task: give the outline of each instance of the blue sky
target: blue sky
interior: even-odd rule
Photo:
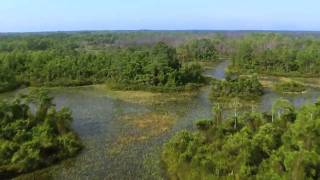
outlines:
[[[60,31],[83,30],[135,30],[139,29],[170,30],[207,29],[216,30],[311,30],[316,31],[320,30],[320,0],[209,0],[0,0],[0,32],[18,32],[41,31]]]

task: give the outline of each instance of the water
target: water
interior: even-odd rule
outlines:
[[[208,88],[204,88],[197,96],[187,102],[179,102],[160,105],[146,105],[131,103],[111,98],[102,90],[98,90],[91,87],[82,87],[80,88],[62,88],[58,90],[54,90],[52,94],[55,98],[54,101],[58,109],[64,106],[69,107],[72,111],[74,120],[73,125],[74,130],[79,134],[86,148],[76,157],[62,162],[57,165],[19,177],[21,179],[106,179],[155,179],[161,176],[161,170],[159,164],[156,164],[154,169],[150,170],[150,165],[144,165],[148,160],[148,156],[154,157],[155,160],[159,160],[159,149],[174,133],[183,129],[193,129],[196,119],[210,117],[211,109],[210,103],[207,97]],[[119,138],[130,139],[130,136],[143,133],[143,129],[134,128],[127,123],[122,121],[121,117],[132,114],[152,113],[169,114],[178,118],[173,125],[169,127],[169,130],[156,136],[140,141],[133,141],[128,143],[119,142]],[[111,153],[108,151],[115,149],[121,148],[121,152]],[[158,163],[151,158],[150,162]],[[152,170],[158,172],[150,172]]]
[[[319,89],[312,88],[308,88],[306,93],[298,94],[280,94],[269,89],[264,90],[266,91],[264,95],[261,97],[261,101],[259,104],[259,109],[262,111],[270,111],[273,103],[276,100],[280,98],[284,98],[290,101],[295,107],[299,107],[304,104],[307,103],[313,103],[317,101],[318,97],[320,97],[320,93]]]
[[[211,104],[208,99],[210,88],[206,87],[201,90],[198,95],[189,100],[178,102],[173,102],[161,105],[151,105],[131,103],[115,99],[109,96],[105,91],[90,87],[81,87],[79,88],[61,88],[51,91],[58,109],[64,106],[68,107],[72,110],[74,119],[73,126],[74,130],[79,134],[85,146],[84,150],[80,154],[74,158],[66,160],[56,165],[18,177],[20,179],[96,179],[115,179],[119,180],[126,179],[158,179],[163,177],[159,163],[160,147],[176,132],[185,129],[190,130],[194,128],[195,121],[200,118],[207,118],[211,117]],[[120,118],[129,115],[138,115],[146,113],[168,114],[177,118],[170,126],[169,125],[167,130],[142,140],[131,140],[135,137],[143,137],[148,135],[143,128],[137,128]],[[313,89],[309,89],[307,93],[300,95],[282,95],[275,93],[270,90],[266,90],[266,94],[262,97],[259,106],[259,110],[268,111],[271,107],[272,101],[280,97],[287,98],[297,106],[309,101],[313,103],[320,94],[318,90]],[[212,76],[220,79],[224,79],[224,70],[228,65],[230,61],[224,61],[214,69],[206,72],[206,75]],[[9,97],[16,93],[2,94],[2,97]],[[153,125],[157,128],[157,124]]]
[[[227,60],[223,61],[216,66],[212,71],[212,69],[208,70],[204,73],[204,75],[218,79],[225,79],[225,69],[230,65],[231,61],[230,60]]]

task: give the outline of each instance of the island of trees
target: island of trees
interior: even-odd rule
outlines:
[[[239,76],[227,78],[227,80],[219,80],[213,79],[212,82],[212,87],[210,95],[211,100],[216,100],[229,98],[233,98],[237,97],[241,99],[248,100],[253,100],[263,95],[263,88],[261,84],[255,75],[251,75],[253,76]]]

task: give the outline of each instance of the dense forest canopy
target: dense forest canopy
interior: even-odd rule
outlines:
[[[17,174],[27,172],[50,165],[60,160],[76,155],[82,146],[76,134],[72,131],[71,126],[72,119],[70,109],[64,108],[58,111],[52,102],[52,97],[48,96],[47,92],[43,90],[35,91],[27,95],[21,95],[13,100],[0,101],[0,178],[6,178],[14,176]]]
[[[181,60],[184,61],[214,61],[218,59],[218,54],[216,49],[217,44],[215,41],[208,39],[195,39],[197,40],[192,40],[182,45],[178,48],[178,54]]]
[[[286,75],[307,76],[318,76],[320,73],[320,39],[313,37],[299,37],[277,34],[255,34],[244,37],[235,42],[237,47],[232,55],[233,63],[233,69],[237,71],[248,73],[256,72],[259,73]]]
[[[200,31],[130,31],[99,31],[95,32],[62,32],[34,33],[0,34],[0,51],[27,50],[41,50],[63,48],[86,48],[103,49],[109,46],[126,47],[148,46],[153,45],[158,42],[164,42],[169,45],[175,47],[193,39],[209,39],[213,37],[225,37],[224,33],[220,32]],[[231,33],[225,35],[229,37],[242,35],[242,33]]]

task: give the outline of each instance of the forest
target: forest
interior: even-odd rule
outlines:
[[[108,82],[118,88],[131,89],[153,89],[174,90],[183,89],[187,84],[196,85],[206,83],[201,74],[202,68],[196,63],[204,61],[216,62],[222,57],[231,57],[233,64],[229,68],[230,72],[243,74],[262,73],[273,75],[311,76],[316,77],[320,74],[319,54],[320,40],[314,37],[302,36],[291,36],[286,34],[268,33],[259,33],[228,35],[201,33],[196,33],[187,39],[188,33],[178,33],[172,32],[165,36],[161,33],[112,33],[62,33],[31,35],[9,35],[0,37],[0,92],[14,89],[20,86],[73,86],[95,84]]]
[[[252,72],[274,75],[297,76],[314,77],[318,77],[320,72],[320,54],[319,50],[320,46],[320,39],[312,36],[290,36],[271,33],[272,34],[253,34],[246,36],[235,42],[237,47],[232,56],[232,66],[230,69],[244,73],[254,73]]]

